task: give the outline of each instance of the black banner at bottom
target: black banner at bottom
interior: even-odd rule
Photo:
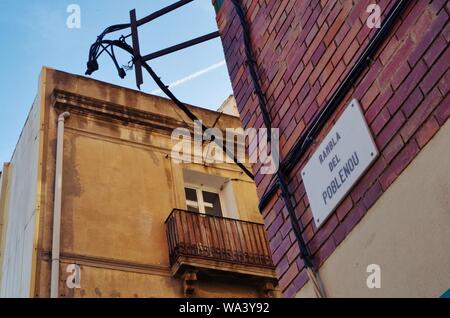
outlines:
[[[52,299],[0,299],[0,308],[3,313],[10,312],[18,314],[23,310],[34,312],[46,313],[63,317],[69,316],[74,317],[84,317],[91,314],[95,314],[130,317],[138,316],[149,317],[181,317],[185,316],[200,317],[231,317],[235,315],[244,316],[276,317],[280,318],[280,315],[289,315],[289,317],[299,317],[311,314],[330,314],[335,315],[339,313],[352,316],[364,317],[370,315],[383,317],[387,314],[397,313],[404,315],[410,311],[417,314],[421,311],[428,314],[431,310],[448,309],[449,299]]]

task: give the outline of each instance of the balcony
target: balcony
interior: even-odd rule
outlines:
[[[262,224],[214,216],[181,210],[175,208],[166,221],[166,227],[169,249],[170,262],[173,275],[183,275],[188,271],[213,271],[224,275],[231,274],[241,274],[248,277],[263,278],[272,280],[276,278],[267,239]]]

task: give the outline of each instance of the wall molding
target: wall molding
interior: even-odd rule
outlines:
[[[129,272],[154,275],[172,276],[170,271],[169,266],[158,265],[154,264],[148,264],[116,259],[97,256],[86,255],[71,253],[66,253],[62,252],[60,256],[61,263],[68,264],[76,264],[89,267],[93,267]],[[50,261],[50,252],[42,252],[41,255],[43,261]]]
[[[127,126],[131,124],[157,130],[170,135],[174,129],[181,127],[193,130],[184,122],[171,117],[141,110],[131,107],[101,100],[61,90],[55,89],[52,94],[51,99],[51,105],[56,109],[60,111],[68,111],[75,114],[83,116],[92,116],[98,119]]]

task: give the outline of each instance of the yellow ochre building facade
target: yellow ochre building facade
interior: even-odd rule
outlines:
[[[276,277],[258,206],[258,199],[254,182],[232,163],[213,164],[177,163],[170,154],[175,141],[170,137],[174,129],[182,126],[192,131],[193,123],[169,100],[43,67],[39,80],[38,93],[11,160],[3,166],[0,185],[0,297],[134,297],[273,297],[278,295]],[[207,125],[222,129],[241,126],[239,118],[195,107],[188,106]],[[53,240],[56,223],[60,225],[60,240]],[[57,171],[58,151],[62,154],[61,175]],[[59,200],[60,193],[60,221],[54,219]],[[55,276],[52,283],[52,262]],[[58,140],[58,126],[62,137]]]

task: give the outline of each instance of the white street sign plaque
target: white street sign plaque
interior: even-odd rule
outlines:
[[[379,154],[371,134],[369,127],[368,127],[358,101],[353,99],[309,160],[301,172],[307,194],[316,226],[319,227],[327,218],[330,214],[338,205]]]

